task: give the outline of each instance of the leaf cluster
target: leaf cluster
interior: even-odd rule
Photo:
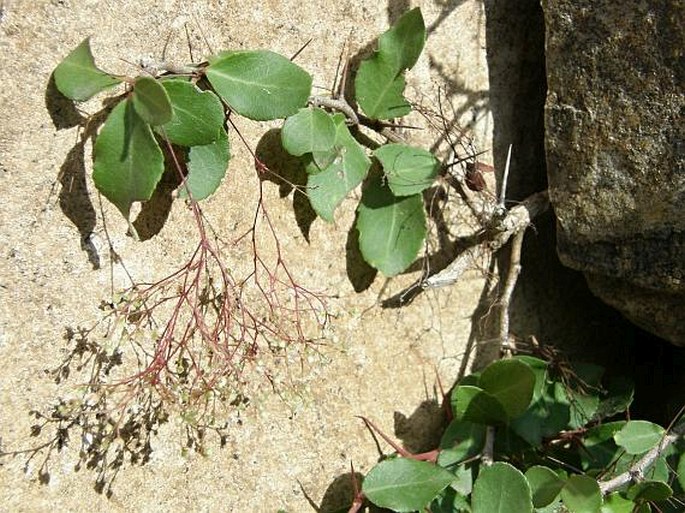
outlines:
[[[81,101],[123,82],[127,89],[117,99],[95,142],[93,179],[98,190],[129,220],[133,203],[149,201],[167,167],[179,171],[181,183],[176,196],[201,201],[214,193],[224,177],[231,157],[227,115],[232,112],[256,121],[284,119],[281,134],[283,149],[300,160],[307,174],[306,194],[315,212],[324,220],[333,223],[336,207],[357,187],[364,186],[356,220],[362,254],[366,261],[389,277],[405,270],[416,258],[427,232],[422,192],[433,184],[441,164],[429,151],[403,144],[384,144],[372,151],[359,142],[358,131],[342,113],[327,111],[309,104],[313,77],[288,59],[271,51],[224,51],[194,67],[189,74],[159,73],[154,76],[143,71],[138,77],[120,77],[109,74],[96,67],[87,38],[56,67],[54,75],[58,91],[74,101]],[[355,79],[356,102],[367,117],[376,122],[401,117],[412,109],[404,97],[405,72],[414,66],[424,46],[426,32],[421,12],[417,7],[400,18],[396,25],[379,37],[379,50],[361,64]]]
[[[449,396],[452,418],[442,438],[435,463],[400,457],[384,460],[369,471],[363,483],[362,493],[373,504],[398,512],[429,511],[433,513],[554,512],[588,513],[681,512],[685,484],[685,445],[682,440],[658,451],[653,460],[635,477],[638,462],[662,443],[666,432],[661,426],[643,420],[624,420],[633,397],[632,386],[624,380],[602,380],[603,369],[588,365],[566,366],[562,373],[554,363],[531,356],[517,356],[494,362],[482,371],[463,378],[454,388]],[[599,485],[627,471],[631,479],[616,489],[603,493]],[[488,431],[494,434],[493,464],[488,464],[482,459],[487,443]]]
[[[384,144],[369,153],[347,125],[348,120],[339,113],[332,114],[315,107],[309,107],[286,119],[281,133],[283,147],[290,154],[300,158],[307,173],[307,194],[312,207],[322,219],[333,223],[335,209],[356,188],[362,184],[362,196],[357,209],[356,229],[359,233],[360,252],[367,262],[387,276],[393,276],[407,269],[417,256],[426,234],[426,219],[423,203],[422,192],[433,184],[441,165],[434,155],[424,149],[396,143]],[[412,108],[403,96],[405,85],[404,72],[414,66],[424,46],[426,33],[421,11],[417,8],[404,14],[393,27],[379,37],[379,50],[361,64],[355,78],[355,100],[366,116],[374,121],[387,120],[407,115]]]

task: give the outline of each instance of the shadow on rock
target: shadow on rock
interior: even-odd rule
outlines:
[[[262,180],[274,183],[279,187],[279,196],[284,198],[294,191],[293,198],[293,208],[297,224],[306,241],[310,241],[310,228],[317,216],[310,204],[305,192],[307,185],[307,175],[302,161],[298,158],[289,154],[282,146],[280,134],[281,129],[272,129],[263,135],[258,144],[255,153],[257,158],[266,168],[257,169]]]

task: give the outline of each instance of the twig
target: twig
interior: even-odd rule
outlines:
[[[324,96],[312,96],[308,99],[310,104],[316,107],[323,107],[342,112],[352,124],[357,125],[359,124],[359,119],[356,113],[346,100],[342,99],[337,99]]]
[[[525,228],[515,234],[512,241],[510,261],[505,286],[499,301],[500,305],[499,339],[500,349],[505,354],[511,355],[509,339],[509,327],[510,323],[509,310],[511,299],[521,268],[520,262],[523,238],[525,233]]]
[[[685,422],[680,422],[671,432],[664,436],[659,444],[648,452],[636,463],[625,472],[609,480],[599,482],[600,491],[604,496],[631,482],[638,482],[644,479],[644,473],[669,446],[685,435]]]
[[[510,209],[506,216],[498,225],[492,235],[486,236],[484,244],[480,242],[468,248],[457,256],[445,269],[424,279],[420,284],[421,289],[437,288],[454,284],[475,259],[482,257],[488,251],[495,252],[501,248],[512,236],[526,228],[536,216],[545,211],[549,206],[549,200],[547,191],[543,191],[534,194],[525,199],[522,203]]]

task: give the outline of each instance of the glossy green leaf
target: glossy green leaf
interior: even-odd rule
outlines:
[[[422,510],[444,489],[454,480],[454,476],[448,471],[436,465],[426,462],[403,458],[395,458],[380,462],[368,474],[363,482],[362,491],[367,498],[377,506],[391,509],[398,512],[410,512]]]
[[[213,60],[206,70],[206,76],[215,90],[228,104],[237,113],[254,120],[267,120],[284,118],[294,114],[307,103],[311,90],[312,78],[308,73],[285,57],[270,51],[236,51],[225,53]]]
[[[531,488],[533,504],[535,508],[544,507],[554,502],[563,487],[565,483],[552,469],[542,466],[536,465],[529,468],[525,473],[526,478]]]
[[[357,102],[365,114],[372,119],[390,119],[405,116],[411,111],[411,106],[404,97],[405,81],[404,76],[398,73],[393,65],[378,55],[361,63],[355,79],[355,93]]]
[[[140,76],[136,80],[133,90],[132,98],[132,104],[135,109],[137,114],[146,122],[152,125],[161,125],[168,122],[172,119],[172,107],[169,98],[165,89],[158,81],[151,77],[147,76]]]
[[[625,449],[628,454],[637,455],[644,453],[648,451],[659,443],[665,434],[665,430],[662,427],[647,421],[638,420],[636,421],[630,421],[625,424],[621,430],[614,435],[614,439],[617,444]]]
[[[185,80],[176,79],[161,82],[168,95],[172,108],[172,119],[157,130],[164,135],[170,142],[182,146],[206,146],[216,140],[220,133],[225,132],[223,126],[225,117],[223,105],[218,97],[212,91],[202,91],[193,84]]]
[[[467,385],[460,385],[454,391],[452,397],[452,404],[457,418],[467,421],[480,424],[498,424],[506,422],[508,417],[504,406],[494,397],[479,387]]]
[[[628,489],[627,494],[628,499],[635,501],[665,501],[673,495],[673,491],[669,485],[661,481],[643,481],[633,485]]]
[[[508,416],[513,419],[526,411],[532,399],[535,385],[535,375],[528,365],[520,361],[512,359],[503,359],[495,362],[486,367],[480,377],[479,386],[495,398],[503,405]]]
[[[163,154],[156,141],[149,126],[136,113],[129,100],[118,104],[110,114],[96,140],[94,151],[94,162],[93,179],[98,190],[121,211],[125,218],[129,219],[130,209],[133,202],[149,200],[164,170]]]
[[[598,513],[602,504],[602,495],[598,484],[596,480],[590,477],[583,475],[572,475],[567,481],[561,492],[561,497],[563,502],[569,510],[575,513]]]
[[[379,48],[378,53],[382,55],[387,61],[391,62],[393,66],[398,72],[412,68],[417,61],[425,45],[426,35],[425,25],[420,8],[415,8],[402,15],[392,28],[381,35],[379,39]]]
[[[636,504],[632,501],[627,499],[617,492],[615,492],[605,497],[604,502],[601,508],[601,513],[632,513]]]
[[[685,451],[680,456],[676,472],[678,481],[682,489],[685,490]]]
[[[419,193],[433,184],[437,175],[441,163],[432,153],[420,148],[416,148],[400,144],[386,144],[373,151],[376,157],[381,163],[389,186],[395,196],[406,196]]]
[[[306,167],[308,175],[307,188],[307,193],[311,206],[319,216],[326,221],[333,222],[335,209],[352,190],[362,183],[370,167],[371,162],[358,142],[353,138],[345,124],[344,116],[338,114],[332,117],[336,127],[336,136],[335,140],[336,156],[325,169],[321,170],[313,160]]]
[[[214,142],[201,146],[195,146],[190,149],[187,167],[188,173],[185,183],[180,186],[178,192],[179,198],[187,198],[189,190],[194,200],[202,200],[213,194],[220,184],[225,174],[230,158],[230,147],[228,137],[225,131],[222,127],[220,133]]]
[[[321,109],[317,108],[306,108],[301,110],[296,114],[286,119],[281,132],[282,147],[293,156],[301,156],[306,153],[325,152],[333,147],[336,137],[336,125],[331,116]]]
[[[359,205],[356,226],[359,232],[359,245],[361,253],[366,261],[387,276],[393,276],[405,270],[416,258],[423,244],[426,232],[426,224],[423,200],[420,194],[403,197],[394,196],[387,185],[382,184],[381,177],[376,177],[367,184],[363,191]]]
[[[532,513],[533,507],[530,488],[524,475],[517,469],[508,463],[496,462],[490,466],[481,468],[480,472],[474,484],[472,496],[472,513]]]
[[[444,467],[448,467],[479,454],[482,450],[484,443],[486,430],[486,426],[482,424],[477,424],[458,419],[453,419],[446,429],[441,439],[440,446],[441,450],[438,459],[438,464]]]
[[[96,66],[90,49],[89,38],[87,38],[58,65],[54,71],[55,86],[66,97],[76,101],[83,101],[87,100],[96,94],[121,82],[121,80],[102,71]]]

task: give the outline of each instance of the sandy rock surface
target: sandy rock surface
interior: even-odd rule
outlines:
[[[334,226],[315,219],[307,243],[296,222],[291,194],[282,198],[277,185],[266,182],[266,201],[279,234],[285,259],[301,284],[326,293],[332,319],[320,357],[297,373],[293,393],[259,393],[244,410],[225,413],[230,425],[226,448],[210,445],[206,456],[182,452],[183,425],[173,417],[151,441],[153,453],[147,466],[124,466],[116,478],[111,499],[94,491],[95,474],[85,469],[75,472],[77,439],[62,453],[49,455],[50,483],[38,483],[38,468],[45,454],[37,456],[24,470],[25,456],[0,459],[0,511],[115,511],[300,512],[336,506],[335,491],[349,486],[350,460],[358,471],[366,472],[379,458],[374,441],[355,414],[370,416],[382,429],[416,449],[431,442],[432,427],[439,423],[435,372],[448,387],[455,378],[483,282],[481,273],[474,269],[454,288],[424,295],[402,310],[381,310],[376,301],[409,284],[416,275],[398,278],[387,285],[380,275],[364,293],[355,292],[346,271],[346,236],[354,217],[355,200],[346,201]],[[133,63],[143,54],[159,55],[170,34],[166,58],[187,61],[186,22],[197,54],[207,54],[204,39],[215,49],[267,48],[290,56],[312,37],[313,41],[297,62],[314,75],[314,84],[330,88],[343,44],[348,40],[353,53],[365,49],[410,2],[386,2],[212,1],[8,1],[3,2],[0,20],[0,78],[0,183],[5,196],[0,206],[0,363],[0,435],[3,452],[35,447],[37,438],[30,438],[30,410],[48,411],[57,398],[67,395],[74,382],[55,383],[46,370],[55,368],[66,354],[65,329],[92,325],[103,315],[98,305],[109,298],[111,278],[116,290],[126,285],[125,275],[100,243],[101,268],[95,269],[82,247],[83,220],[88,203],[65,206],[60,195],[64,187],[84,187],[97,210],[91,214],[95,241],[104,241],[103,220],[86,155],[86,183],[61,184],[57,177],[78,137],[77,128],[57,130],[46,108],[45,96],[50,74],[59,61],[88,35],[98,64],[110,72],[135,74]],[[441,2],[411,2],[421,6],[430,33],[425,52],[409,79],[409,96],[415,100],[437,97],[438,86],[445,90],[463,124],[469,126],[480,150],[489,148],[489,122],[483,99],[487,90],[482,7],[478,1]],[[194,224],[187,209],[178,201],[159,233],[143,243],[126,236],[126,225],[114,208],[105,203],[103,212],[117,252],[137,281],[156,280],[178,267],[193,249]],[[222,188],[202,207],[215,228],[229,236],[248,226],[257,183],[253,162],[246,148],[232,135],[234,158]],[[269,126],[241,120],[237,123],[253,149]],[[83,106],[88,113],[98,110],[100,99]]]

